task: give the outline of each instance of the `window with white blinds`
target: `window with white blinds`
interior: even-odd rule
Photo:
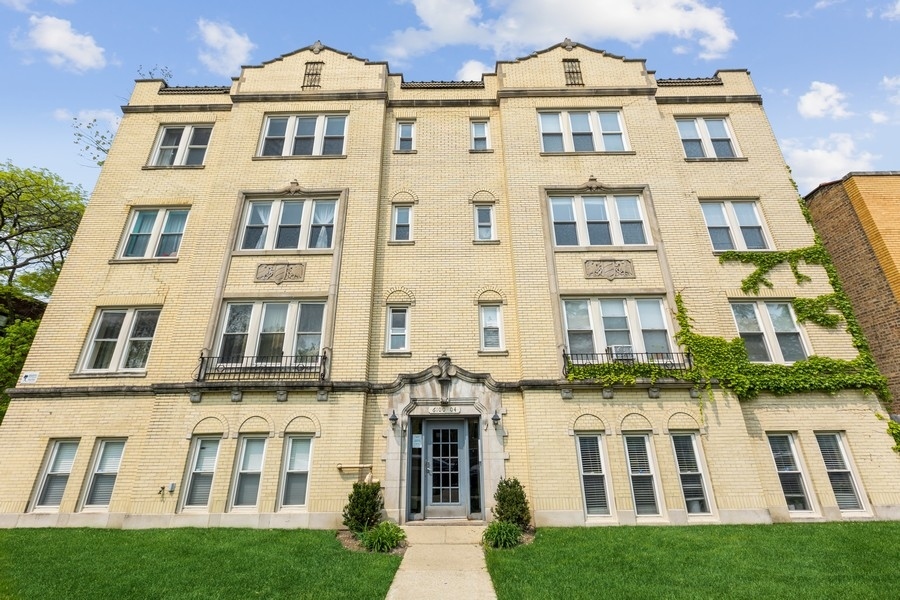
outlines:
[[[816,433],[816,437],[829,478],[838,506],[842,510],[859,510],[863,509],[852,473],[839,434],[835,433]]]
[[[195,438],[191,464],[191,468],[184,505],[187,507],[204,507],[208,505],[217,459],[219,444],[219,438]]]
[[[636,515],[659,515],[659,509],[656,496],[653,467],[649,453],[647,435],[628,435],[624,436],[630,478]]]
[[[578,435],[577,441],[585,510],[588,515],[609,515],[610,511],[609,507],[605,473],[602,452],[602,443],[600,435]]]
[[[257,505],[266,442],[266,438],[248,437],[241,440],[240,449],[240,456],[234,486],[232,506],[237,507],[251,507]]]
[[[54,441],[44,475],[36,504],[39,507],[56,507],[60,505],[74,460],[78,445],[77,439],[69,441]]]
[[[84,506],[108,506],[110,501],[118,473],[125,444],[125,440],[102,440],[100,445],[92,473],[90,485]]]
[[[681,485],[687,512],[691,514],[701,514],[710,512],[709,506],[704,487],[704,479],[700,463],[698,459],[696,445],[696,436],[690,432],[682,434],[672,434],[672,438]]]
[[[282,506],[301,506],[306,504],[307,500],[308,483],[311,447],[311,439],[307,437],[289,437],[285,446],[286,453],[282,489]]]
[[[788,434],[769,434],[768,439],[788,509],[792,511],[807,511],[811,510],[807,496],[801,470],[795,454],[793,437]]]

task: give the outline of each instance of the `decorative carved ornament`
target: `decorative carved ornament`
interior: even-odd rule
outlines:
[[[260,283],[274,283],[279,286],[284,281],[293,282],[304,281],[305,271],[305,263],[265,263],[263,264],[258,264],[255,276],[255,282]]]
[[[617,279],[632,279],[636,278],[634,267],[632,260],[624,259],[625,260],[610,259],[608,260],[584,260],[584,270],[585,278],[590,279],[606,279],[611,281]]]

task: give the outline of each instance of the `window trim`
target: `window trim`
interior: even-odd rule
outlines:
[[[831,489],[834,495],[837,506],[841,513],[850,516],[868,515],[870,511],[866,501],[866,495],[862,493],[862,486],[853,460],[849,453],[846,442],[846,433],[842,431],[815,431],[814,433]],[[837,492],[834,488],[834,482],[832,478],[832,473],[846,473],[859,508],[842,508],[837,497]],[[835,439],[837,447],[844,464],[844,469],[830,469],[825,456],[825,452],[821,445],[821,438],[825,436],[831,436]]]
[[[622,441],[626,457],[626,466],[633,505],[634,519],[657,518],[665,517],[665,498],[662,493],[658,466],[656,463],[655,454],[652,442],[652,431],[638,432],[622,432]],[[644,478],[649,477],[651,482],[651,488],[653,492],[656,513],[638,514],[638,502],[635,494],[634,481],[635,476]],[[632,459],[628,444],[628,438],[639,438],[643,440],[648,462],[648,473],[635,472],[632,466]]]
[[[774,247],[760,210],[758,201],[750,199],[704,199],[700,201],[701,211],[714,254],[731,250],[747,252],[762,252],[771,251]],[[744,226],[740,225],[738,217],[733,204],[746,204],[751,205],[765,248],[747,248],[746,239],[742,231]],[[713,227],[722,228],[721,226],[711,226],[707,219],[706,213],[703,209],[704,205],[721,205],[726,224],[733,247],[720,249],[715,248],[713,237],[710,231]]]
[[[637,302],[652,300],[657,302],[665,330],[668,349],[665,353],[673,353],[679,351],[674,339],[673,328],[668,312],[665,296],[574,296],[561,298],[562,321],[565,346],[569,354],[602,354],[610,350],[615,354],[620,344],[610,344],[607,338],[606,329],[603,323],[602,301],[622,300],[624,304],[631,349],[628,353],[647,353],[643,332],[661,331],[656,328],[643,328]],[[585,332],[585,329],[570,329],[569,324],[569,316],[566,309],[567,302],[587,302],[591,338],[594,351],[590,353],[573,352],[570,341],[569,331]],[[613,331],[623,331],[621,328]],[[620,315],[612,315],[620,318]]]
[[[490,123],[489,119],[470,119],[470,152],[490,152],[492,149],[490,131]],[[477,135],[476,130],[477,126],[484,126],[484,135],[482,136]],[[479,140],[483,140],[484,148],[478,148]]]
[[[333,112],[325,113],[282,113],[268,114],[264,117],[262,129],[255,158],[269,159],[288,158],[339,158],[347,156],[347,145],[349,113]],[[294,148],[297,138],[311,136],[297,136],[298,120],[316,118],[313,134],[313,145],[310,153],[294,154]],[[337,138],[333,135],[326,135],[328,120],[334,118],[344,118],[341,136],[341,149],[339,153],[325,152],[325,146],[326,138]],[[277,153],[266,154],[266,142],[268,138],[276,139],[283,136],[269,135],[269,127],[273,119],[286,119],[281,151]]]
[[[386,312],[385,354],[402,354],[410,352],[410,314],[411,312],[409,304],[403,304],[399,305],[388,305]],[[392,325],[393,321],[392,317],[395,312],[405,314],[403,327],[395,333],[395,329]],[[403,337],[403,347],[392,348],[392,339],[395,335]]]
[[[736,140],[735,133],[728,116],[715,115],[675,116],[676,131],[681,142],[685,161],[721,160],[725,161],[743,158]],[[707,120],[722,121],[730,143],[732,156],[718,156],[708,127]],[[689,156],[681,130],[678,125],[679,121],[690,121],[694,123],[695,131],[699,136],[703,156]],[[699,138],[688,138],[688,140],[694,140]]]
[[[744,338],[744,334],[761,334],[768,356],[768,360],[755,360],[750,356],[750,362],[765,364],[793,364],[798,361],[789,361],[784,359],[783,352],[777,337],[778,332],[774,328],[768,309],[762,310],[766,305],[782,305],[786,306],[794,328],[794,332],[786,331],[779,333],[796,333],[800,342],[804,355],[800,360],[804,360],[812,355],[810,343],[806,338],[805,332],[798,321],[791,302],[787,300],[766,299],[750,300],[737,300],[731,299],[729,303],[734,324],[739,337]],[[738,304],[753,305],[759,331],[742,332],[733,307]],[[762,320],[759,315],[763,315]]]
[[[263,474],[265,470],[266,453],[268,449],[268,438],[266,434],[243,434],[239,435],[230,491],[229,496],[229,510],[236,512],[256,510],[260,503],[263,485]],[[240,490],[241,478],[246,475],[257,477],[255,501],[251,504],[237,504],[238,496]],[[243,465],[248,443],[252,440],[262,440],[262,452],[258,470],[244,469]]]
[[[705,463],[703,456],[699,433],[695,431],[669,431],[675,462],[675,468],[679,481],[679,485],[685,505],[685,512],[689,518],[711,516],[714,512],[714,503],[712,499],[711,488]],[[698,499],[694,498],[688,499],[684,484],[684,475],[699,476],[703,496],[702,500],[706,505],[706,511],[691,511],[689,503]],[[696,464],[696,471],[683,471],[676,442],[677,437],[686,437],[690,439],[691,447],[693,454],[693,459]]]
[[[613,488],[613,478],[610,472],[610,467],[608,458],[607,437],[604,432],[587,432],[580,431],[575,432],[576,450],[580,486],[585,519],[592,521],[597,520],[616,520],[615,495]],[[598,472],[585,473],[581,441],[582,438],[588,439],[593,438],[597,440],[601,472],[599,473],[603,478],[603,484],[606,508],[606,512],[596,513],[589,512],[587,494],[584,479],[586,475],[598,476]]]
[[[813,516],[819,513],[815,501],[815,495],[811,493],[813,489],[808,478],[808,472],[803,461],[801,454],[798,450],[798,445],[795,432],[766,431],[766,441],[782,494],[787,510],[792,514],[802,516]],[[801,485],[804,500],[807,504],[807,509],[792,509],[782,482],[781,473],[796,474]],[[772,447],[771,442],[772,437],[782,437],[787,439],[795,468],[794,470],[783,470],[779,469],[775,455],[775,451]]]
[[[299,510],[306,509],[309,504],[309,497],[313,450],[314,443],[312,434],[285,434],[283,445],[283,456],[280,474],[278,498],[278,506],[279,510]],[[285,504],[285,498],[287,491],[287,479],[289,474],[305,472],[307,476],[304,497],[304,502],[301,504]],[[288,472],[291,451],[296,440],[304,440],[308,442],[306,470],[304,471],[297,470]]]
[[[479,304],[479,322],[480,352],[485,353],[506,352],[505,339],[505,335],[502,311],[502,304],[498,302],[491,302]],[[488,328],[486,324],[486,309],[495,309],[496,315],[497,326],[496,324],[498,345],[489,347],[486,344],[486,337],[485,333]]]
[[[161,317],[162,307],[143,306],[137,307],[117,308],[113,307],[97,309],[82,351],[82,355],[79,361],[78,373],[89,375],[104,375],[117,373],[138,374],[146,373],[154,338],[159,327],[159,321]],[[124,313],[107,367],[99,368],[93,368],[89,367],[90,362],[94,356],[104,315],[116,313]],[[134,341],[149,341],[149,345],[144,363],[139,367],[126,367],[125,364],[128,359],[128,352],[131,348]],[[157,313],[151,338],[141,337],[137,338],[133,337],[134,330],[137,325],[137,315],[141,313],[153,313]],[[101,338],[100,341],[108,343],[113,338]]]
[[[208,511],[213,495],[213,487],[215,483],[223,436],[219,435],[201,435],[193,437],[184,480],[182,487],[181,510],[185,512],[198,511]],[[189,504],[194,478],[197,474],[208,474],[210,478],[209,489],[205,504]],[[215,456],[212,461],[212,468],[208,470],[198,470],[197,466],[201,444],[205,441],[216,441]]]
[[[654,243],[649,226],[649,216],[641,193],[575,194],[554,193],[547,194],[550,225],[553,247],[556,252],[562,249],[615,249],[630,250],[652,248]],[[621,219],[620,215],[619,200],[633,200],[635,201],[640,219],[641,231],[644,243],[626,243],[623,224],[638,222],[632,219]],[[591,244],[589,223],[602,223],[607,223],[611,244]],[[585,200],[592,201],[603,201],[606,221],[588,221]],[[574,225],[575,244],[558,243],[558,225]],[[569,205],[574,221],[557,220],[554,210],[554,205],[558,205],[563,201],[569,201]]]
[[[495,218],[495,208],[493,203],[473,203],[473,209],[474,231],[474,242],[478,243],[493,242],[498,241]],[[480,212],[486,210],[489,218],[488,223],[485,225],[479,220]],[[489,237],[480,237],[482,227],[489,227]]]
[[[287,305],[282,338],[282,352],[279,364],[287,364],[291,357],[297,356],[297,338],[301,335],[309,335],[314,332],[303,332],[299,330],[303,305],[321,306],[321,322],[319,334],[318,353],[303,356],[321,356],[324,347],[325,327],[328,316],[328,300],[311,298],[273,298],[271,299],[242,299],[226,300],[223,305],[216,344],[216,353],[220,365],[233,365],[254,366],[259,362],[259,366],[272,366],[273,361],[259,361],[260,338],[265,333],[276,334],[280,332],[264,332],[263,328],[268,305]],[[252,307],[245,332],[226,332],[232,306],[248,306]],[[244,336],[243,349],[238,362],[226,360],[225,349],[226,335]],[[253,361],[247,364],[247,360]]]
[[[538,126],[541,154],[588,154],[631,153],[632,150],[625,126],[622,107],[601,107],[603,108],[565,109],[542,109],[537,111]],[[571,114],[588,113],[589,131],[574,131]],[[610,113],[615,115],[618,123],[618,130],[604,131],[600,114]],[[593,150],[576,150],[575,134],[583,134],[589,133]],[[557,124],[560,130],[544,132],[544,123],[542,115],[557,115]],[[546,135],[560,136],[562,144],[562,150],[547,150]],[[608,150],[605,136],[617,135],[622,147]]]
[[[135,206],[131,210],[116,258],[122,261],[162,261],[177,260],[184,237],[190,213],[190,206]],[[129,256],[125,254],[132,237],[137,235],[144,235],[148,236],[144,251],[141,256]],[[178,235],[178,241],[174,253],[166,255],[159,255],[162,240],[165,235]],[[135,227],[138,223],[139,214],[154,212],[153,225],[149,233],[135,231]],[[185,216],[180,231],[170,232],[165,231],[171,215],[176,212],[184,212]]]
[[[339,198],[330,196],[318,196],[314,197],[264,198],[247,198],[242,209],[240,230],[234,252],[243,254],[262,253],[276,253],[319,252],[324,253],[333,252],[336,243],[335,236],[340,207]],[[279,234],[283,227],[296,227],[298,230],[296,246],[277,247]],[[300,223],[282,223],[286,205],[302,203]],[[327,228],[329,245],[325,247],[309,246],[313,241],[315,227]],[[330,222],[315,223],[316,209],[320,204],[324,206],[329,204],[333,206]],[[251,227],[264,230],[257,241],[262,240],[262,248],[246,247],[248,232]],[[268,212],[265,223],[250,223],[259,214],[253,211],[254,205],[260,205],[269,203]]]
[[[115,488],[124,455],[127,439],[125,438],[98,438],[96,441],[96,447],[95,451],[84,490],[84,495],[82,503],[82,510],[86,511],[95,510],[107,510],[110,505]],[[91,497],[98,478],[106,475],[112,475],[112,485],[110,486],[109,499],[104,503],[91,503]],[[101,463],[106,449],[110,443],[115,444],[121,443],[122,447],[114,471],[100,471]]]
[[[80,438],[62,438],[58,439],[51,439],[41,469],[31,505],[31,512],[58,512],[65,497],[65,493],[71,478],[72,470],[78,457],[78,450],[80,443]],[[42,503],[48,484],[52,478],[60,478],[65,477],[60,496],[59,502],[55,504]],[[63,444],[74,444],[74,452],[67,470],[52,471],[60,448]]]
[[[415,153],[417,149],[416,138],[416,121],[413,119],[398,119],[396,122],[396,132],[394,152],[399,153]],[[409,136],[404,135],[404,128],[409,127]],[[408,141],[409,148],[404,147]]]
[[[391,217],[391,241],[402,244],[414,242],[414,231],[413,222],[414,214],[413,204],[402,203],[392,204]],[[407,223],[400,223],[398,219],[400,212],[405,210],[407,214]],[[398,227],[405,226],[407,229],[405,238],[399,236]]]
[[[205,166],[205,161],[212,138],[212,131],[215,123],[203,123],[181,124],[173,123],[171,124],[161,124],[154,143],[154,147],[148,167],[153,168],[201,168]],[[171,164],[160,164],[163,150],[163,143],[167,130],[182,129],[181,137],[175,151]],[[209,129],[209,136],[205,145],[194,145],[190,144],[197,129]],[[199,163],[190,164],[186,162],[190,155],[190,150],[203,147],[203,157]]]

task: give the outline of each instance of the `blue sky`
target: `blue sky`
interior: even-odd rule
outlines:
[[[172,85],[228,85],[242,64],[258,64],[321,40],[327,46],[375,61],[385,61],[408,81],[477,79],[499,60],[510,60],[568,39],[629,58],[643,58],[659,78],[711,76],[717,69],[749,68],[786,159],[803,193],[850,171],[900,170],[900,0],[334,0],[327,2],[268,1],[263,4],[222,0],[218,2],[87,0],[0,0],[0,53],[7,86],[0,98],[0,161],[8,159],[19,167],[45,167],[90,191],[100,170],[79,154],[73,139],[72,117],[97,118],[114,130],[136,78],[158,66],[170,70]]]

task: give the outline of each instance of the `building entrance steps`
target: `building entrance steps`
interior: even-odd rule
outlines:
[[[496,599],[496,595],[486,567],[481,540],[485,525],[435,525],[404,525],[408,546],[387,596],[387,600],[405,600],[426,598],[464,600]]]

